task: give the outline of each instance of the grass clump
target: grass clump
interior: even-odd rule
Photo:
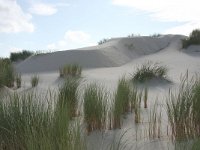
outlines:
[[[156,63],[154,64],[150,62],[146,62],[148,63],[144,63],[140,68],[137,68],[136,73],[133,74],[133,79],[132,77],[133,82],[138,82],[142,83],[153,79],[166,79],[168,69],[164,66],[161,66]]]
[[[31,77],[31,83],[32,87],[36,87],[38,85],[39,81],[39,76],[35,75]]]
[[[149,127],[148,132],[149,138],[152,139],[161,138],[161,134],[162,134],[161,132],[162,128],[161,130],[162,125],[161,127],[162,119],[162,115],[161,108],[159,112],[158,108],[158,104],[156,103],[155,103],[153,108],[150,111],[148,119],[148,124],[149,122],[148,127]]]
[[[38,96],[33,93],[29,94],[19,95],[17,94],[11,95],[7,98],[5,102],[1,100],[0,103],[0,149],[11,150],[16,149],[37,150],[35,149],[42,150],[46,149],[51,150],[59,149],[62,150],[69,150],[86,149],[86,147],[80,131],[80,125],[77,123],[72,123],[69,121],[69,117],[67,113],[67,109],[63,107],[59,108],[55,107],[57,103],[48,103],[44,105],[45,100]]]
[[[64,85],[59,89],[59,100],[57,104],[60,106],[58,107],[66,107],[66,108],[68,111],[69,117],[71,118],[76,116],[76,113],[78,105],[78,87],[80,82],[79,82],[80,80],[76,78],[68,78],[70,77],[66,78]]]
[[[181,85],[177,94],[175,94],[172,92],[170,92],[170,97],[168,101],[167,102],[167,113],[169,121],[171,127],[172,137],[175,140],[185,140],[193,138],[198,137],[200,136],[200,109],[199,111],[200,105],[200,80],[198,77],[191,79],[193,80],[188,80],[188,79],[187,75],[182,81]]]
[[[133,101],[134,105],[134,109],[135,119],[135,123],[140,123],[141,119],[140,110],[141,110],[141,106],[142,92],[138,93],[136,98],[133,100],[134,102]]]
[[[21,80],[21,74],[16,74],[16,75],[15,79],[17,88],[20,88],[21,86],[21,82],[22,78]]]
[[[193,30],[190,34],[188,38],[182,40],[182,47],[185,48],[189,47],[191,45],[200,45],[200,30],[198,29],[194,29],[196,30]]]
[[[68,64],[63,67],[59,69],[60,77],[70,77],[68,76],[76,77],[81,76],[82,68],[80,65],[76,64]]]
[[[129,84],[125,78],[124,76],[123,78],[119,79],[116,94],[115,92],[115,97],[113,107],[113,126],[114,130],[116,128],[121,128],[121,115],[122,115],[129,111],[130,109],[130,96],[129,98],[131,91],[131,89]]]
[[[14,85],[14,69],[10,60],[8,59],[0,59],[0,87],[5,86],[9,87],[13,87]]]
[[[96,84],[91,84],[85,89],[84,98],[84,119],[87,124],[87,130],[89,134],[90,132],[98,129],[99,130],[105,129],[106,125],[106,115],[107,109],[106,104],[107,97],[105,93],[105,92],[102,87],[101,87]]]
[[[144,108],[147,108],[147,104],[148,96],[148,91],[147,87],[145,87],[144,92]]]

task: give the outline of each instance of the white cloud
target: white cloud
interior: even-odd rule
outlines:
[[[57,12],[57,8],[53,5],[44,3],[33,3],[30,9],[29,10],[31,13],[39,15],[47,16],[55,14]]]
[[[22,48],[12,47],[9,49],[9,52],[18,52],[24,50]]]
[[[16,33],[19,32],[24,32],[22,31],[29,32],[33,32],[34,30],[34,26],[31,21],[32,16],[30,14],[23,12],[23,11],[19,5],[17,4],[16,0],[0,0],[0,32],[12,33],[12,32]]]
[[[198,6],[199,1],[197,0],[184,1],[182,0],[133,0],[112,0],[112,4],[117,5],[131,7],[143,11],[148,12],[150,16],[160,21],[172,22],[176,22],[183,23],[183,25],[177,26],[173,28],[166,31],[166,33],[176,33],[187,34],[193,30],[195,28],[200,27],[200,20],[199,15],[200,17],[200,13],[199,4]]]
[[[56,50],[60,49],[64,50],[65,49],[73,49],[87,46],[91,46],[96,44],[97,43],[93,42],[91,37],[88,33],[81,31],[74,31],[70,30],[66,32],[62,40],[60,40],[54,43],[52,43],[48,45],[47,46],[48,49],[58,49]]]

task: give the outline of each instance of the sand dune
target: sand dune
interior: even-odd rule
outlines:
[[[24,73],[29,73],[50,72],[57,71],[60,67],[66,64],[72,63],[76,63],[80,64],[84,68],[91,68],[114,67],[118,67],[123,65],[139,57],[157,52],[165,48],[173,41],[180,38],[181,40],[182,36],[174,35],[166,35],[159,37],[145,37],[121,38],[114,38],[105,43],[101,45],[90,47],[78,49],[61,51],[33,56],[20,63],[16,67],[17,71]]]
[[[68,50],[41,55],[31,57],[16,66],[17,71],[22,73],[22,88],[19,90],[25,92],[34,90],[38,93],[43,94],[50,89],[58,88],[61,83],[63,83],[63,79],[59,78],[58,68],[67,63],[78,63],[83,66],[82,79],[80,88],[84,89],[84,85],[91,82],[95,82],[101,85],[107,89],[110,95],[114,92],[117,86],[118,79],[124,75],[129,79],[131,74],[134,73],[138,66],[148,61],[159,62],[169,69],[168,76],[171,81],[170,83],[167,82],[153,81],[153,85],[149,87],[148,109],[142,109],[141,111],[142,121],[147,123],[149,115],[149,111],[154,107],[155,101],[162,110],[166,104],[166,98],[169,93],[169,87],[173,91],[177,90],[180,84],[180,76],[185,74],[188,70],[190,77],[191,77],[200,71],[200,60],[199,58],[200,46],[191,46],[186,49],[182,49],[181,40],[184,36],[176,35],[166,35],[158,38],[148,37],[120,38],[115,38],[108,41],[108,42],[101,45],[72,50]],[[165,139],[156,142],[142,141],[135,141],[134,133],[140,128],[143,129],[143,123],[136,128],[133,117],[133,113],[129,113],[123,121],[123,124],[121,130],[114,130],[106,131],[102,138],[102,133],[94,132],[89,136],[85,137],[90,144],[88,149],[92,150],[97,147],[97,149],[106,149],[106,144],[111,143],[113,136],[128,130],[128,131],[124,137],[124,141],[130,141],[130,146],[135,146],[133,142],[138,142],[140,149],[146,150],[147,149],[151,150],[158,149],[175,149],[173,144]],[[30,81],[31,75],[37,72],[40,78],[38,87],[34,88],[31,88]],[[163,113],[163,127],[166,127],[167,116]],[[149,144],[144,145],[145,142]],[[129,147],[125,148],[129,150]]]

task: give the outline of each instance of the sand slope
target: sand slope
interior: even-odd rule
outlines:
[[[117,67],[125,64],[136,58],[140,57],[144,55],[151,54],[159,51],[165,48],[173,41],[177,39],[181,39],[182,36],[175,35],[177,36],[171,35],[167,35],[159,37],[144,37],[122,38],[115,38],[108,41],[108,42],[101,45],[90,47],[78,49],[62,51],[54,52],[52,53],[42,54],[30,57],[24,61],[16,65],[16,71],[23,73],[31,73],[48,72],[57,71],[60,67],[64,65],[64,64],[75,63],[81,64],[83,68],[92,68],[113,67]]]
[[[134,122],[134,114],[130,113],[124,118],[121,130],[111,130],[107,131],[103,134],[97,131],[85,137],[89,144],[89,149],[107,149],[107,144],[112,143],[113,137],[120,137],[118,133],[123,133],[128,130],[128,131],[124,136],[122,142],[128,142],[130,145],[123,149],[135,149],[146,150],[175,149],[173,144],[169,140],[164,137],[167,136],[163,133],[164,138],[153,141],[146,140],[143,137],[143,131],[148,120],[150,110],[154,107],[155,102],[157,102],[158,107],[163,110],[163,121],[162,123],[163,129],[167,129],[167,117],[165,113],[166,98],[169,93],[169,88],[174,92],[180,84],[180,76],[185,74],[188,69],[189,75],[193,75],[200,72],[200,46],[190,46],[187,50],[182,49],[181,40],[184,36],[174,35],[167,35],[158,38],[148,37],[120,38],[111,39],[109,42],[98,46],[90,47],[80,49],[57,52],[49,54],[34,56],[17,65],[18,71],[22,72],[22,88],[25,92],[34,90],[40,93],[44,93],[50,89],[48,88],[58,88],[63,81],[59,76],[57,69],[63,64],[75,62],[80,63],[84,67],[90,69],[83,69],[82,75],[83,79],[80,88],[84,87],[85,83],[95,82],[106,88],[111,95],[115,91],[117,84],[119,78],[126,74],[129,80],[132,73],[134,73],[138,66],[147,61],[158,62],[165,66],[169,69],[168,76],[172,83],[170,84],[158,81],[153,86],[149,86],[148,105],[148,109],[141,109],[141,117],[142,123],[137,126]],[[39,72],[40,81],[38,87],[32,89],[30,83],[31,74],[36,72]],[[135,135],[136,131],[141,138],[137,142]]]

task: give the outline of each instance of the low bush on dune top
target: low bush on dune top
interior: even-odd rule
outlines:
[[[66,64],[65,66],[60,68],[59,71],[60,77],[67,77],[71,76],[72,77],[76,77],[81,76],[82,68],[80,65],[76,64]]]
[[[24,60],[35,53],[32,52],[27,50],[24,50],[20,52],[14,52],[10,53],[10,59],[13,63],[14,62],[21,60]]]
[[[148,62],[143,64],[142,65],[140,68],[137,68],[136,73],[133,74],[132,81],[134,82],[138,82],[142,83],[153,79],[167,79],[167,73],[168,69],[164,66],[161,66],[157,63]]]
[[[196,30],[193,30],[190,34],[188,38],[182,40],[182,47],[185,48],[189,47],[191,45],[200,45],[200,30],[198,29],[194,29]]]
[[[108,42],[109,39],[105,39],[105,38],[101,40],[98,42],[98,45],[104,44],[104,43]]]

